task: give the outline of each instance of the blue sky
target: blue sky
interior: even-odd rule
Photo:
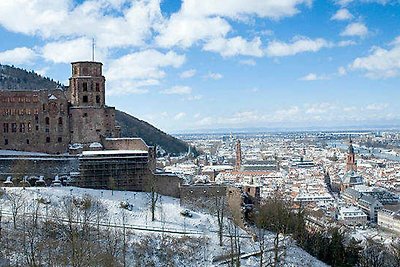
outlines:
[[[300,0],[163,0],[93,0],[89,1],[59,0],[0,1],[0,63],[31,69],[67,84],[71,61],[91,59],[91,39],[96,38],[96,59],[104,63],[104,71],[107,81],[107,104],[147,121],[168,132],[222,128],[265,127],[324,127],[370,125],[400,125],[400,119],[400,0],[340,0],[336,1]]]

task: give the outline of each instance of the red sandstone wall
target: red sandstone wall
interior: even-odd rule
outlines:
[[[42,90],[40,91],[0,91],[0,130],[1,134],[0,143],[0,149],[30,151],[38,151],[48,153],[66,153],[68,145],[70,140],[69,135],[68,105],[64,90]]]

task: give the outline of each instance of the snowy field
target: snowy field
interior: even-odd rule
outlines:
[[[204,248],[198,250],[198,255],[193,255],[193,261],[189,266],[223,266],[224,264],[213,262],[214,258],[227,255],[230,247],[229,236],[227,230],[224,239],[224,246],[220,247],[217,231],[217,218],[212,215],[200,212],[192,212],[192,218],[184,217],[180,213],[185,207],[181,207],[179,199],[163,196],[159,200],[155,214],[156,220],[151,222],[151,212],[149,206],[150,198],[148,193],[102,190],[96,190],[73,187],[59,187],[37,188],[2,188],[8,194],[21,194],[28,205],[40,199],[48,204],[43,204],[39,211],[39,216],[44,217],[59,213],[64,199],[69,197],[78,198],[90,197],[99,201],[107,214],[101,222],[104,227],[120,227],[124,225],[129,232],[133,240],[139,243],[146,238],[159,239],[166,235],[178,238],[185,237],[203,238],[208,241],[203,244]],[[327,266],[291,243],[286,251],[285,266]],[[258,243],[253,241],[247,233],[240,230],[241,252],[246,253],[258,252]],[[12,220],[10,203],[4,196],[0,201],[5,219]],[[254,256],[242,259],[241,266],[259,266],[258,258]],[[126,202],[130,204],[129,210],[121,208],[121,202]],[[267,240],[267,244],[272,244],[272,234]],[[160,262],[158,266],[164,266]]]

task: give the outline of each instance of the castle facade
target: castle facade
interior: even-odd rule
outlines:
[[[39,152],[54,154],[67,153],[71,145],[78,144],[87,147],[94,143],[101,143],[104,138],[119,137],[119,131],[115,124],[115,108],[106,106],[105,101],[105,78],[102,73],[102,63],[96,62],[83,61],[72,63],[72,75],[69,81],[69,86],[67,90],[61,88],[38,90],[0,90],[0,130],[2,134],[0,140],[0,150],[13,150]]]

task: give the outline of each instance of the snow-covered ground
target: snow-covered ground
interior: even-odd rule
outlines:
[[[124,218],[125,224],[136,240],[143,238],[165,235],[180,237],[188,236],[189,237],[206,238],[208,246],[204,253],[201,257],[203,261],[196,260],[191,266],[219,266],[218,264],[212,263],[212,259],[219,256],[228,255],[230,246],[229,237],[225,236],[224,241],[225,245],[220,247],[217,232],[217,218],[210,214],[199,212],[192,212],[193,218],[184,217],[180,213],[185,207],[181,207],[179,199],[165,196],[161,196],[156,211],[156,220],[151,222],[151,212],[149,206],[149,194],[140,192],[136,192],[101,190],[97,190],[72,187],[59,187],[37,188],[23,188],[2,188],[9,193],[13,193],[22,194],[27,203],[40,199],[49,200],[50,204],[44,205],[40,212],[41,216],[51,216],[61,208],[63,198],[68,197],[82,198],[86,195],[98,200],[105,208],[108,215],[103,217],[107,219],[107,225],[121,226]],[[285,266],[327,266],[292,244],[287,250],[286,262]],[[245,253],[257,252],[259,246],[257,242],[252,241],[251,237],[244,231],[240,231],[241,239],[241,251]],[[253,256],[242,260],[242,266],[258,266],[258,258]],[[3,199],[3,214],[10,215],[11,211],[10,203]],[[121,202],[128,202],[131,206],[130,210],[121,208]],[[272,244],[272,234],[270,239],[266,244]]]

